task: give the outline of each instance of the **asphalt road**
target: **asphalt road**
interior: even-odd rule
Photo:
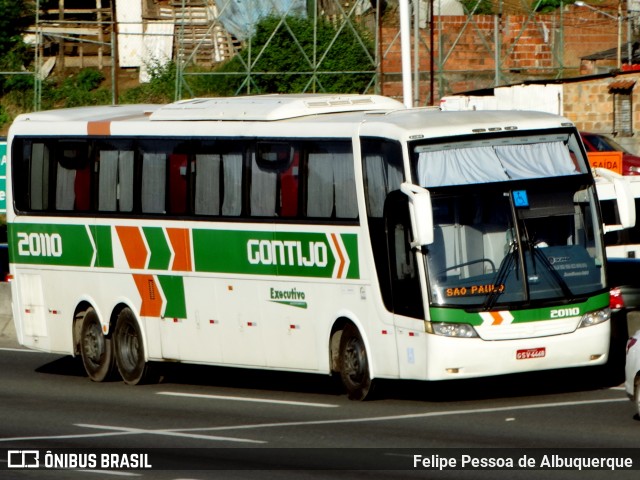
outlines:
[[[10,314],[3,303],[0,307],[0,478],[73,480],[127,477],[147,479],[344,478],[514,479],[525,478],[636,479],[640,468],[640,422],[617,379],[603,383],[597,371],[576,369],[453,382],[382,382],[373,401],[351,402],[330,377],[203,366],[174,365],[159,384],[130,387],[118,381],[96,384],[87,379],[78,358],[28,351],[17,344]],[[472,461],[492,456],[504,461],[510,454],[518,462],[526,455],[584,453],[587,448],[608,458],[627,455],[634,459],[634,470],[529,469],[517,467],[503,470],[470,467],[460,470],[433,466],[450,458],[460,461],[466,453]],[[154,468],[101,468],[102,456],[115,452],[117,466],[145,458]],[[34,451],[40,456],[38,469],[13,468],[33,460]],[[47,451],[59,462],[57,469],[45,468]],[[72,465],[93,458],[96,465]],[[415,456],[432,463],[425,467]]]
[[[440,471],[412,467],[415,455],[459,458],[465,451],[484,456],[487,449],[501,459],[508,451],[518,458],[553,449],[583,448],[596,449],[604,455],[635,455],[640,467],[640,424],[621,387],[596,388],[589,372],[564,371],[441,384],[386,382],[373,402],[350,402],[329,377],[198,366],[176,366],[160,384],[131,387],[119,382],[93,383],[86,378],[79,362],[73,358],[6,347],[0,350],[0,471],[2,478],[100,479],[127,476],[144,479],[285,478],[540,478],[542,471],[465,469]],[[54,470],[42,468],[45,452],[62,452],[60,459],[75,455],[95,455],[97,459],[112,451],[145,454],[154,470],[138,469],[65,468]],[[543,474],[552,478],[637,478],[638,471],[552,471]],[[39,451],[41,466],[38,470],[6,468],[17,460],[8,453]]]

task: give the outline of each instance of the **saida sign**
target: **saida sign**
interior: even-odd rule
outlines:
[[[622,175],[623,152],[617,151],[609,151],[607,152],[588,152],[587,154],[591,168],[604,168],[610,170]]]

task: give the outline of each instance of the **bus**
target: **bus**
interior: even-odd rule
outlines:
[[[605,234],[604,238],[606,249],[609,285],[611,290],[612,328],[612,349],[616,349],[619,364],[624,364],[626,345],[629,336],[640,329],[640,280],[637,274],[640,263],[640,226],[637,222],[630,228],[612,231]],[[601,175],[602,170],[596,169],[596,185],[604,223],[618,224],[619,216],[614,181],[620,181],[618,177],[605,171],[605,176]],[[640,208],[640,176],[623,176],[628,188],[634,200],[636,213]],[[610,350],[610,362],[612,354]]]
[[[98,382],[117,374],[129,385],[155,380],[164,361],[325,374],[339,377],[350,399],[366,399],[378,379],[445,380],[604,364],[609,354],[610,317],[602,218],[586,153],[574,125],[563,117],[537,112],[446,112],[431,108],[408,109],[395,100],[374,95],[301,94],[191,99],[170,104],[85,107],[23,114],[9,128],[7,212],[13,311],[18,341],[28,348],[80,357],[89,378]],[[622,218],[609,229],[623,228],[631,219]],[[620,193],[621,206],[630,200]]]

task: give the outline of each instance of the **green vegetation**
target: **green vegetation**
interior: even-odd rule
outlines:
[[[365,32],[354,33],[355,27],[347,26],[338,31],[331,23],[322,21],[315,25],[311,19],[292,17],[267,17],[257,24],[255,35],[235,57],[213,71],[206,71],[201,68],[192,68],[184,72],[182,90],[186,96],[227,96],[242,93],[284,93],[317,92],[364,93],[371,87],[374,81],[373,42]],[[0,128],[4,127],[20,112],[32,110],[34,98],[34,78],[32,73],[33,50],[22,43],[17,17],[23,19],[23,1],[0,0],[0,13],[4,8],[8,16],[0,19],[0,24],[5,23],[6,31],[0,31],[0,66],[15,74],[3,76],[0,82]],[[42,82],[41,109],[48,109],[112,103],[111,88],[102,72],[91,67],[69,74],[68,70],[60,77],[53,75]],[[168,103],[176,98],[176,64],[149,65],[150,82],[119,92],[118,103]]]
[[[491,0],[461,0],[462,5],[464,9],[465,13],[469,14],[484,15],[490,15],[494,13],[494,2]]]
[[[224,95],[231,95],[244,92],[261,93],[321,92],[364,93],[372,84],[374,75],[373,42],[363,30],[356,33],[349,26],[338,31],[327,21],[319,20],[315,26],[311,19],[288,17],[283,21],[277,17],[267,17],[257,24],[256,31],[248,47],[205,79],[195,83],[201,89]]]
[[[256,33],[244,49],[232,59],[214,70],[191,69],[184,74],[184,89],[192,96],[228,96],[243,93],[282,93],[319,92],[363,93],[372,85],[374,76],[373,43],[362,31],[357,35],[348,27],[338,32],[330,23],[322,21],[314,27],[313,20],[287,16],[284,20],[278,17],[267,17],[256,25]],[[161,103],[173,100],[175,96],[176,67],[173,63],[164,66],[154,65],[149,68],[153,80],[123,94],[120,99],[122,103],[137,103],[144,102]]]
[[[175,99],[176,67],[174,63],[169,63],[165,65],[156,64],[147,67],[151,78],[150,82],[130,89],[121,93],[120,99],[120,103],[155,103],[159,104],[171,102]]]

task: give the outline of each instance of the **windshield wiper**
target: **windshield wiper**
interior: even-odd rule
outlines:
[[[518,256],[517,253],[517,241],[514,240],[511,244],[507,253],[501,263],[494,282],[494,289],[488,294],[483,306],[483,310],[489,310],[493,308],[496,303],[498,298],[506,289],[505,281],[511,269],[512,265],[514,265]],[[505,285],[501,290],[500,285]]]

